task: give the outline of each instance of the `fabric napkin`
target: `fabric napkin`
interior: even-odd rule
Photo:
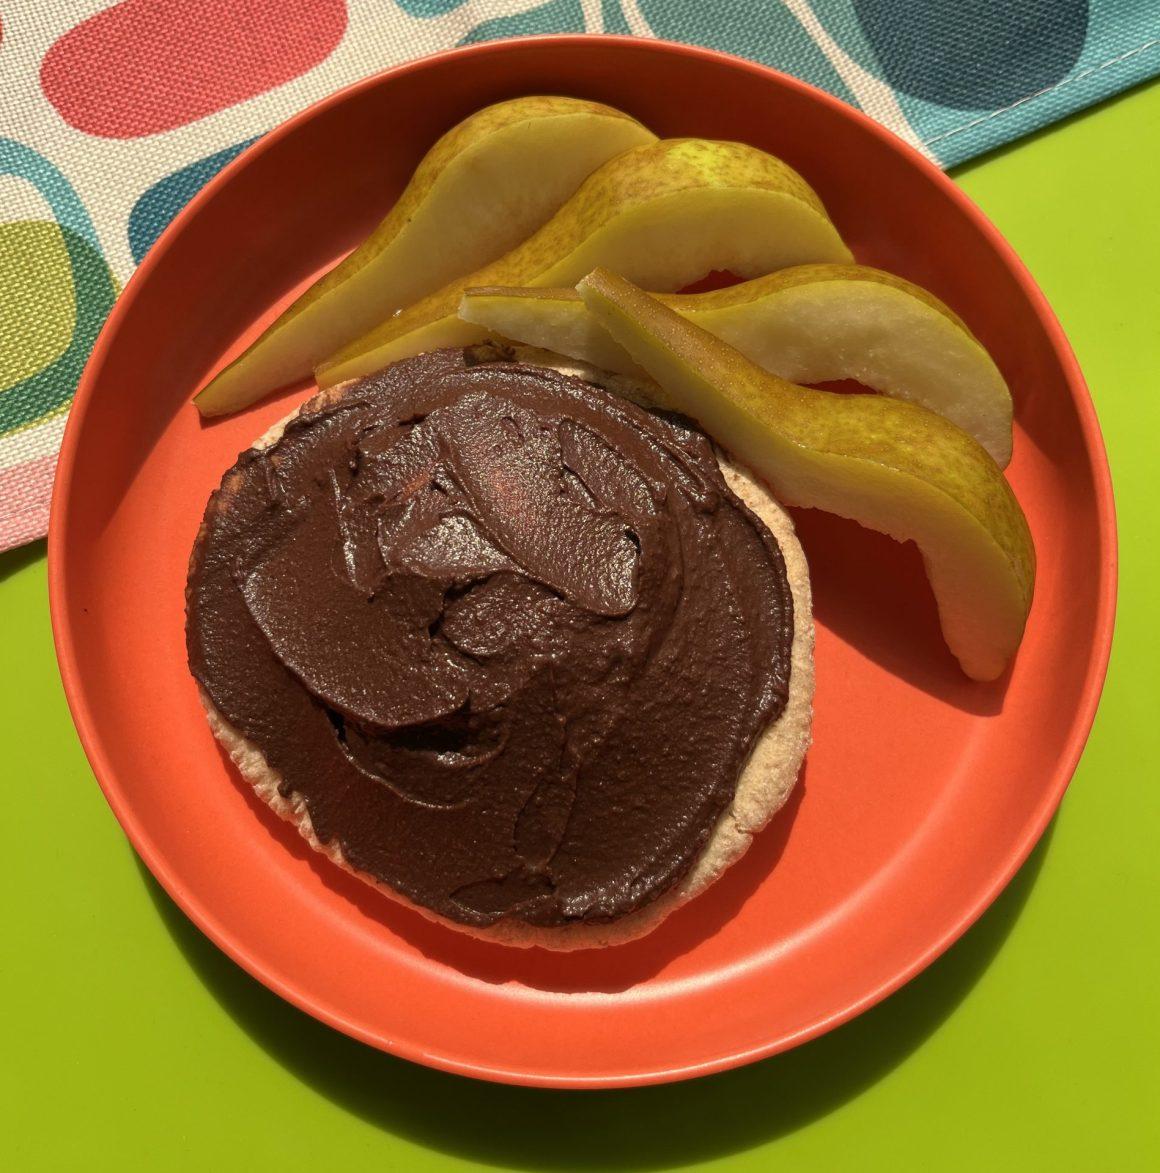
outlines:
[[[621,33],[707,45],[763,62],[820,86],[862,109],[947,166],[1036,129],[1160,71],[1160,0],[465,0],[122,0],[8,0],[0,5],[0,550],[44,535],[57,452],[77,378],[120,287],[178,209],[213,175],[265,130],[334,90],[391,65],[459,44],[529,33]]]

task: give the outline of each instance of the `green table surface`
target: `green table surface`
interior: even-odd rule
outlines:
[[[1011,886],[965,938],[917,980],[865,1016],[804,1048],[734,1072],[680,1085],[618,1092],[553,1092],[487,1085],[413,1066],[350,1041],[283,1003],[221,955],[181,914],[138,862],[94,782],[68,715],[53,659],[42,543],[0,557],[0,755],[6,846],[2,854],[0,1138],[6,1168],[216,1169],[353,1165],[395,1168],[648,1169],[690,1165],[728,1169],[1144,1170],[1160,1168],[1160,945],[1160,785],[1160,626],[1156,621],[1160,408],[1160,85],[1153,84],[960,170],[955,176],[1022,254],[1064,323],[1090,383],[1112,460],[1122,547],[1119,617],[1108,683],[1090,743],[1054,826]]]

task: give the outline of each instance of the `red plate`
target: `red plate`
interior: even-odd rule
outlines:
[[[121,296],[98,342],[77,394],[61,455],[50,533],[51,602],[62,675],[82,741],[109,802],[144,861],[183,909],[228,954],[286,999],[357,1038],[417,1061],[490,1079],[560,1086],[644,1084],[715,1071],[793,1046],[859,1013],[912,977],[958,937],[998,893],[1033,847],[1062,796],[1092,721],[1109,653],[1115,586],[1114,512],[1108,470],[1091,401],[1057,321],[1012,250],[950,180],[887,132],[829,95],[758,66],[703,50],[628,38],[548,38],[486,44],[410,64],[345,90],[267,135],[209,184],[162,236]],[[241,786],[209,733],[185,664],[182,597],[187,560],[207,496],[235,455],[306,391],[204,427],[188,399],[206,374],[267,322],[286,297],[370,231],[439,133],[485,103],[536,91],[595,97],[631,112],[661,134],[743,139],[788,159],[817,189],[858,257],[931,287],[964,317],[994,354],[1016,394],[1017,424],[1011,479],[1032,524],[1040,573],[1026,638],[1012,672],[991,687],[967,682],[943,646],[917,552],[843,522],[804,512],[798,520],[812,568],[818,625],[815,742],[794,801],[723,881],[640,943],[571,957],[485,945],[431,924],[344,875],[310,850]]]

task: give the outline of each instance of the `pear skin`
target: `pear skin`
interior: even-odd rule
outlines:
[[[615,274],[599,269],[580,281],[578,291],[595,319],[661,387],[667,405],[695,419],[716,440],[756,472],[785,504],[823,509],[919,546],[937,603],[944,639],[968,676],[985,682],[1001,675],[1020,644],[1031,602],[1035,572],[1035,552],[1026,518],[996,462],[971,436],[940,416],[918,405],[880,396],[836,394],[799,387],[762,369],[744,355]]]
[[[309,375],[318,361],[409,303],[509,251],[547,221],[590,173],[621,151],[656,141],[655,135],[624,113],[597,103],[562,97],[524,97],[486,107],[445,133],[427,153],[393,209],[359,248],[302,294],[240,357],[209,382],[194,400],[204,416],[238,410],[284,384]]]
[[[972,434],[1003,468],[1011,457],[1012,398],[1000,370],[966,325],[941,301],[921,287],[881,270],[857,265],[815,264],[785,269],[737,285],[705,293],[655,295],[663,304],[726,342],[766,370],[798,384],[853,379],[881,393],[926,406]],[[575,288],[492,288],[467,289],[460,305],[460,318],[515,341],[546,348],[622,374],[639,375],[639,368],[590,315]]]
[[[444,286],[342,349],[315,369],[320,387],[371,373],[394,361],[440,347],[475,343],[487,333],[457,316],[463,289],[483,285],[548,286],[573,283],[597,265],[613,266],[649,288],[674,291],[716,269],[727,269],[741,276],[756,276],[787,266],[820,261],[848,262],[850,255],[815,193],[788,164],[745,144],[695,139],[670,139],[627,151],[600,167],[538,232],[496,261]]]

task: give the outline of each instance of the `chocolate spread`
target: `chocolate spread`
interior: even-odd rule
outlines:
[[[189,573],[187,641],[191,669],[219,711],[280,773],[282,794],[303,797],[319,840],[338,843],[348,862],[416,903],[461,923],[483,927],[504,916],[546,926],[617,918],[654,900],[687,873],[732,798],[739,773],[759,733],[786,704],[792,640],[792,599],[779,547],[761,522],[727,489],[707,439],[679,420],[657,417],[579,379],[450,349],[421,356],[314,399],[269,450],[244,452],[211,499]]]

